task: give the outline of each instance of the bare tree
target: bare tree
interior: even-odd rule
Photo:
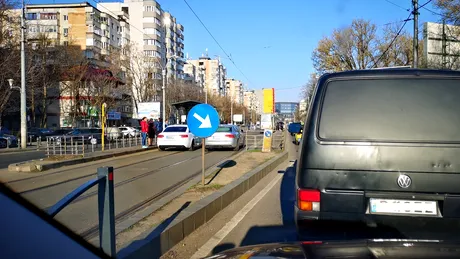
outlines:
[[[14,79],[15,82],[19,82],[20,74],[19,66],[20,62],[19,42],[20,21],[18,15],[11,10],[17,5],[16,1],[8,0],[0,0],[0,79],[0,103],[0,126],[2,126],[2,115],[10,108],[14,108],[10,111],[16,111],[18,107],[11,106],[11,100],[13,92],[9,85],[7,79]]]
[[[398,32],[400,29],[400,25],[396,25],[392,24],[385,27],[383,31],[383,37],[378,40],[379,43],[378,48],[378,58],[379,62],[376,67],[408,66],[412,64],[413,53],[412,40],[412,36],[408,33],[404,31],[398,34]],[[422,56],[422,47],[419,47],[419,56]]]
[[[446,0],[437,0],[436,2],[435,0],[435,5],[441,12],[443,16],[446,20],[446,22],[451,23],[455,25],[460,25],[460,1]]]
[[[120,68],[125,76],[127,85],[129,85],[135,108],[137,113],[138,102],[148,102],[156,100],[161,92],[161,82],[162,84],[161,73],[162,64],[160,58],[156,57],[147,56],[143,51],[138,49],[135,45],[131,44],[121,48],[118,55],[115,51],[110,57],[111,61],[110,63],[114,66]]]
[[[317,48],[314,50],[312,59],[315,69],[321,74],[326,72],[341,71],[371,68],[374,63],[378,47],[378,43],[376,33],[376,26],[369,21],[361,20],[354,20],[350,26],[342,29],[335,30],[330,37],[325,37],[319,41]]]

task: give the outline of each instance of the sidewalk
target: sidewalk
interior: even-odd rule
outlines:
[[[13,172],[36,172],[43,171],[64,166],[79,164],[119,156],[141,152],[147,151],[157,148],[154,146],[147,148],[143,148],[140,146],[134,146],[132,147],[111,149],[109,150],[89,152],[82,154],[75,155],[74,154],[74,158],[59,161],[53,160],[47,158],[39,160],[34,160],[26,161],[9,165],[8,171]],[[58,159],[59,159],[59,156],[54,156]],[[81,156],[79,157],[75,157],[76,156]]]

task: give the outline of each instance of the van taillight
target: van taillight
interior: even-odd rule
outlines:
[[[298,192],[298,207],[300,210],[307,211],[319,211],[320,209],[320,192],[319,190],[309,189],[299,189]]]

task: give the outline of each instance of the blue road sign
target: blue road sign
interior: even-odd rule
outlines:
[[[272,133],[270,130],[266,130],[264,134],[266,138],[267,137],[271,137]]]
[[[219,125],[220,119],[219,121],[219,116],[217,112],[213,106],[206,104],[198,104],[193,107],[190,111],[187,116],[187,124],[191,132],[196,136],[204,138],[211,136],[217,129]]]

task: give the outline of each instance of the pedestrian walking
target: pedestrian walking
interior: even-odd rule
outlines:
[[[140,122],[141,128],[142,144],[142,148],[148,148],[147,144],[148,126],[147,117],[143,117],[142,121]]]
[[[155,127],[153,119],[151,118],[148,123],[148,144],[149,146],[153,146],[155,135]]]

